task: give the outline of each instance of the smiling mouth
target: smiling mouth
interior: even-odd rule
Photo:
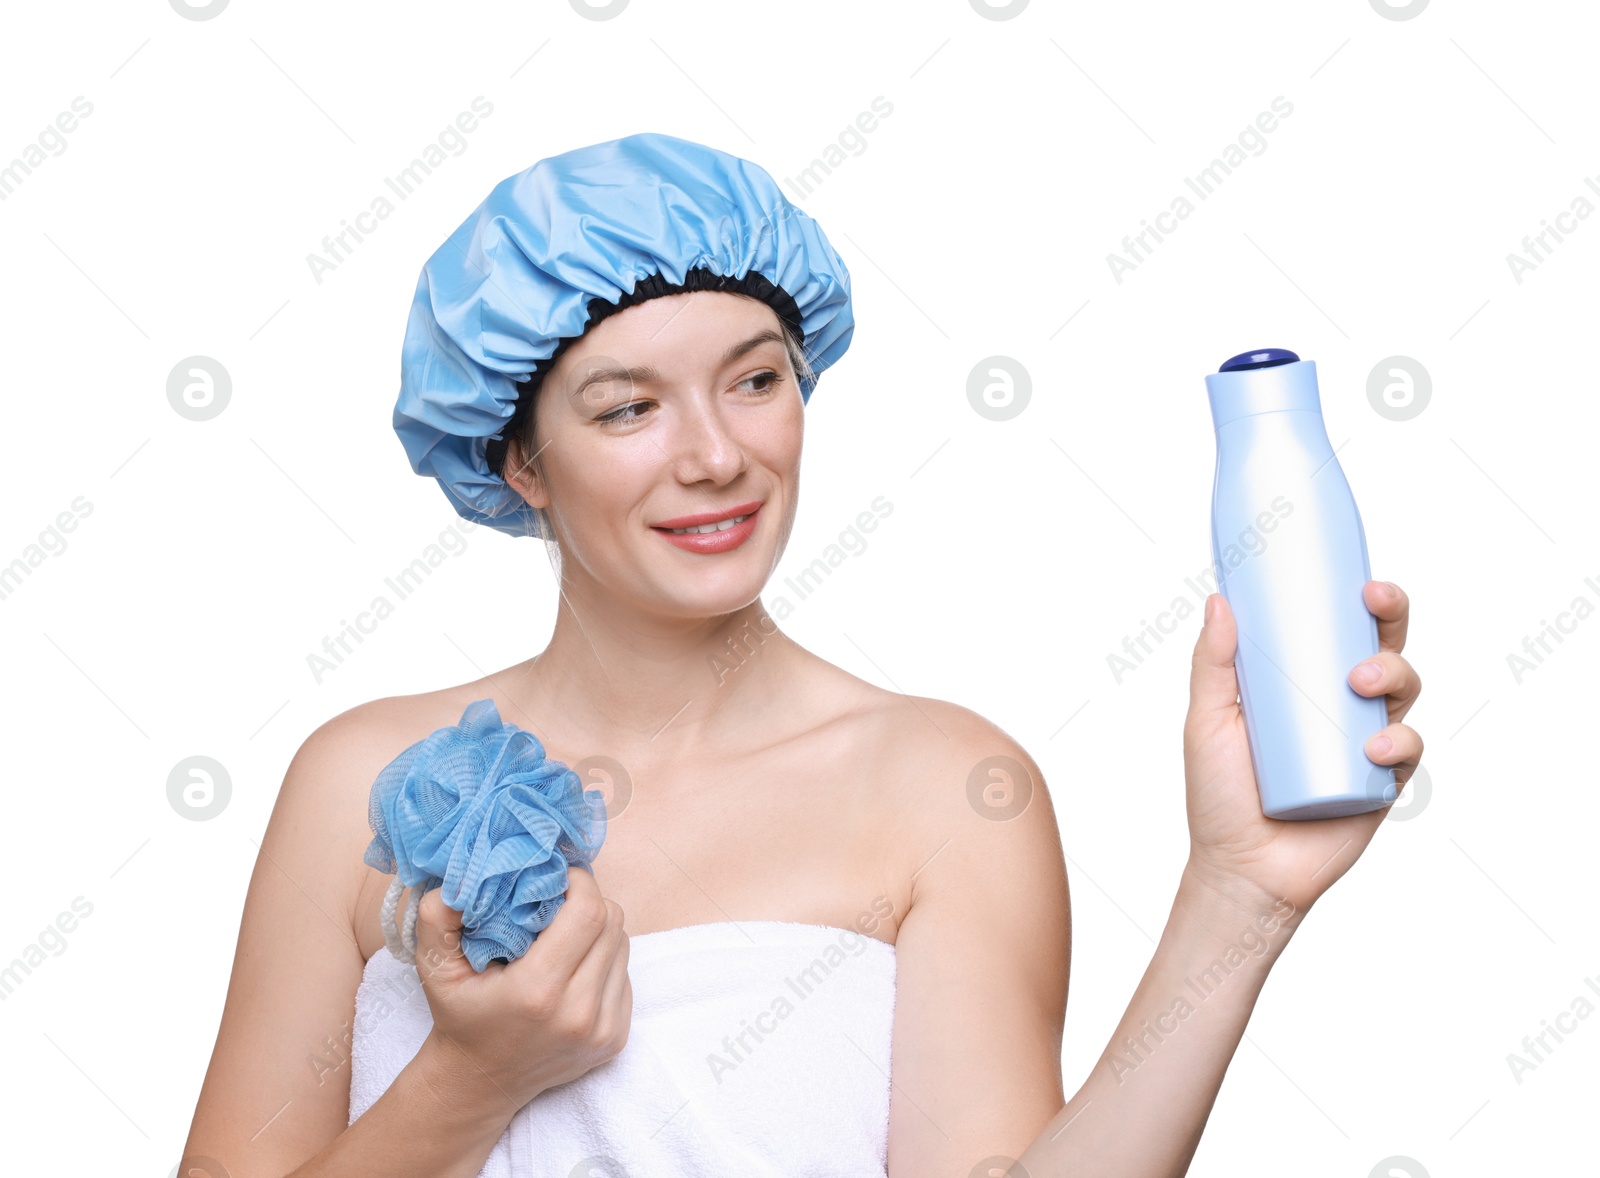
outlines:
[[[747,519],[749,515],[740,515],[722,521],[693,527],[681,528],[661,529],[675,535],[696,534],[708,534],[727,530]]]

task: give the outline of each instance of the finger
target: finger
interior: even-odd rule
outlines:
[[[618,954],[609,963],[610,971],[604,979],[603,990],[598,1008],[598,1018],[610,1020],[613,1033],[612,1041],[625,1047],[631,1032],[631,1023],[634,1006],[633,992],[627,966],[629,939],[624,935]]]
[[[627,966],[630,941],[625,936],[620,950],[613,962],[611,972],[607,977],[602,1009],[615,1011],[618,1021],[618,1033],[625,1044],[631,1029],[631,1018],[633,1010],[633,999],[631,981]]]
[[[573,973],[572,987],[583,994],[599,994],[605,989],[606,979],[618,954],[627,949],[627,933],[622,926],[622,909],[616,901],[602,900],[606,913],[605,926]]]
[[[1407,636],[1409,611],[1409,597],[1397,586],[1390,582],[1371,580],[1363,585],[1363,598],[1368,610],[1378,619],[1379,649],[1383,651],[1403,651]]]
[[[1397,653],[1382,650],[1351,669],[1347,682],[1359,694],[1369,697],[1387,696],[1388,717],[1391,722],[1404,718],[1422,689],[1420,677],[1410,663]],[[1376,667],[1377,675],[1369,678],[1370,669]]]
[[[1213,593],[1205,599],[1208,616],[1198,636],[1191,663],[1190,700],[1190,715],[1213,713],[1234,707],[1238,699],[1238,683],[1234,662],[1237,645],[1237,627],[1226,598],[1221,593]]]
[[[606,1005],[619,1001],[628,976],[627,966],[631,949],[631,939],[622,926],[622,921],[619,916],[617,923],[617,939],[615,943],[615,951],[606,964],[603,986],[603,997]]]
[[[1404,724],[1392,723],[1370,737],[1364,747],[1365,754],[1376,764],[1395,766],[1397,770],[1404,768],[1406,772],[1396,774],[1399,781],[1408,780],[1424,752],[1424,742],[1416,730]]]
[[[631,940],[624,931],[617,954],[612,960],[611,967],[606,979],[604,994],[605,1003],[610,1006],[621,1004],[628,995],[630,980],[628,965],[631,948]],[[630,1001],[624,1013],[631,1011]]]
[[[474,972],[463,951],[461,943],[462,913],[444,903],[441,890],[436,887],[426,893],[419,904],[416,931],[416,967],[422,980],[438,979],[446,981],[466,976]]]

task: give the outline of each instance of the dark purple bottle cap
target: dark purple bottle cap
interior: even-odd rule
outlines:
[[[1295,353],[1286,349],[1268,348],[1239,354],[1228,359],[1219,368],[1218,372],[1225,372],[1254,369],[1275,366],[1299,361],[1300,357]]]

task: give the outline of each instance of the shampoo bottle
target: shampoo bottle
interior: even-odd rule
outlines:
[[[1363,526],[1350,488],[1330,444],[1321,410],[1315,363],[1284,349],[1264,349],[1232,357],[1206,379],[1218,450],[1212,504],[1212,545],[1219,585],[1237,622],[1236,674],[1263,814],[1274,819],[1303,820],[1355,814],[1386,806],[1397,796],[1393,767],[1375,765],[1364,752],[1365,742],[1388,723],[1386,700],[1359,695],[1348,683],[1349,671],[1379,650],[1377,624],[1361,596],[1370,571]]]

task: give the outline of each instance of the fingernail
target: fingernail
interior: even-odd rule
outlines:
[[[1364,662],[1354,669],[1354,678],[1359,682],[1369,685],[1375,683],[1381,678],[1382,672],[1381,666],[1374,662]]]
[[[1397,586],[1391,582],[1381,582],[1384,594],[1391,599],[1397,598],[1400,594]]]
[[[1216,612],[1215,594],[1207,596],[1204,613],[1204,623],[1208,625],[1214,620]]]
[[[1387,755],[1393,750],[1393,742],[1388,736],[1380,735],[1372,740],[1370,745],[1372,757],[1382,757]]]

